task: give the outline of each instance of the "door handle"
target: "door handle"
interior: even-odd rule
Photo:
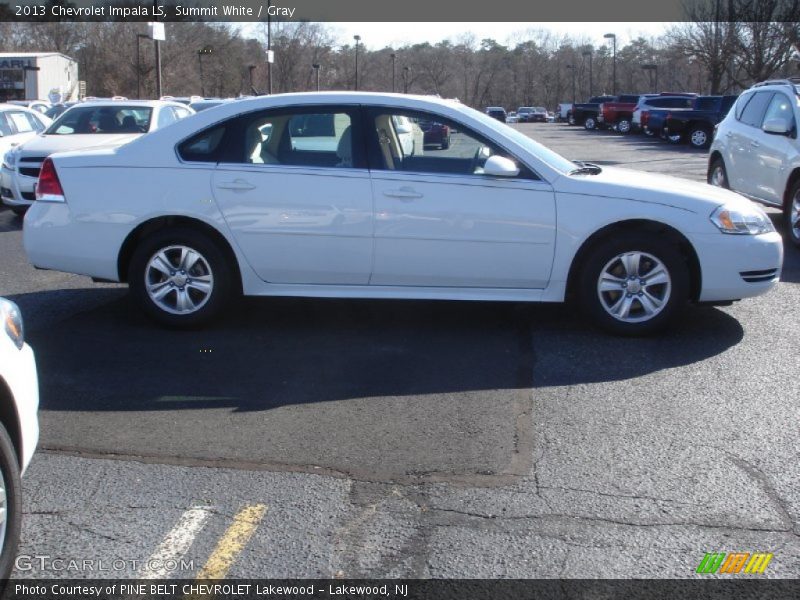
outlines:
[[[394,190],[386,190],[382,193],[388,197],[397,198],[407,200],[422,198],[423,194],[416,192],[413,188],[405,186],[401,188]]]
[[[221,182],[216,185],[217,188],[235,191],[247,191],[252,190],[257,187],[242,179],[237,179],[233,181]]]

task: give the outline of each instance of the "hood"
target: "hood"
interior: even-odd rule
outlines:
[[[741,207],[752,207],[752,202],[743,196],[729,190],[707,184],[670,176],[628,169],[612,167],[602,167],[602,172],[596,175],[585,174],[561,177],[555,184],[556,191],[560,193],[570,193],[626,199],[669,206],[701,214],[710,214],[718,206],[724,204],[737,205]]]
[[[61,135],[40,135],[24,144],[22,148],[22,155],[47,155],[57,152],[108,147],[117,147],[140,137],[142,133],[130,133],[128,134],[83,134]]]

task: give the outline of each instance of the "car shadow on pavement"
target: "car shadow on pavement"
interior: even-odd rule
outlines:
[[[646,340],[612,338],[585,326],[568,306],[509,303],[248,298],[240,302],[215,324],[198,331],[163,330],[146,319],[119,290],[96,290],[108,302],[44,327],[35,327],[29,339],[37,354],[41,394],[42,449],[96,456],[125,456],[160,462],[340,474],[372,480],[455,481],[481,485],[504,485],[529,472],[533,453],[533,401],[537,387],[630,377],[699,361],[722,352],[742,339],[742,329],[736,320],[719,310],[689,311],[686,321],[665,336]],[[52,291],[15,297],[24,306],[45,305]]]

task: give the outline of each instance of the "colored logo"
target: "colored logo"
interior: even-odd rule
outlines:
[[[706,553],[696,570],[696,573],[705,574],[711,574],[715,573],[726,574],[763,574],[769,563],[773,557],[773,553],[757,553],[739,552],[737,553]]]

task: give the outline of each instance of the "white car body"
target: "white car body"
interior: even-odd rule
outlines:
[[[697,255],[697,302],[727,301],[763,294],[777,283],[782,265],[782,240],[774,230],[756,235],[724,235],[709,216],[723,204],[741,211],[763,211],[738,194],[709,185],[632,170],[605,168],[598,174],[574,173],[575,165],[517,131],[462,104],[428,97],[364,93],[307,93],[261,97],[224,105],[117,148],[51,156],[64,197],[35,203],[25,218],[24,245],[33,265],[117,282],[123,278],[127,243],[144,226],[174,216],[214,231],[235,258],[242,289],[246,295],[530,301],[564,301],[574,260],[583,246],[610,226],[646,222],[679,232]],[[186,162],[178,154],[176,146],[199,132],[248,112],[312,109],[315,105],[425,112],[438,121],[454,123],[459,133],[473,132],[500,148],[533,176],[516,178],[485,174],[481,168],[464,175],[354,167],[325,168],[242,163]],[[768,280],[745,281],[741,272],[770,270]]]
[[[0,104],[0,141],[0,153],[4,154],[13,148],[35,137],[53,122],[40,112],[22,106],[11,104]]]
[[[0,323],[0,403],[6,403],[3,409],[5,415],[15,415],[4,420],[12,421],[3,423],[15,443],[21,470],[24,473],[34,453],[39,438],[38,411],[39,399],[37,370],[33,351],[26,343],[19,348],[4,329],[4,323]],[[0,312],[3,312],[5,300],[0,297]]]
[[[800,247],[800,189],[796,186],[800,177],[800,143],[797,138],[798,126],[800,122],[800,81],[767,82],[756,85],[742,94],[718,126],[709,154],[709,181],[719,185],[720,181],[714,181],[714,163],[721,159],[724,166],[727,187],[763,204],[783,209],[790,240]]]
[[[45,157],[53,153],[70,150],[84,150],[96,147],[115,146],[125,144],[145,134],[140,132],[104,134],[97,133],[83,134],[63,134],[53,135],[46,132],[30,138],[17,147],[9,162],[4,159],[0,179],[0,185],[3,189],[2,202],[9,207],[24,209],[34,201],[34,186],[38,177],[38,172]],[[154,110],[149,123],[148,132],[157,130],[168,111],[180,111],[181,115],[187,116],[194,114],[194,110],[178,102],[111,100],[78,103],[60,115],[53,123],[58,124],[74,109],[109,107],[113,108],[128,107],[149,107]]]

